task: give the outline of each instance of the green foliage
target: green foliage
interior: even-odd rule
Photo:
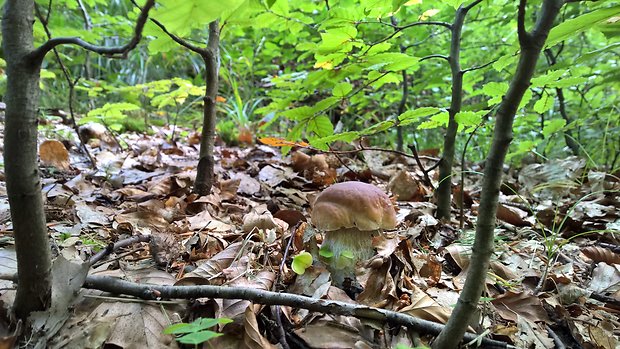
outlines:
[[[86,117],[81,118],[78,123],[81,124],[85,124],[91,122],[98,122],[103,124],[115,131],[124,131],[124,125],[128,117],[127,112],[132,111],[139,110],[140,107],[131,103],[119,102],[121,103],[107,103],[102,107],[91,110]]]
[[[220,18],[222,63],[219,95],[226,99],[218,103],[218,133],[233,142],[240,127],[284,137],[294,142],[306,141],[316,148],[327,149],[333,142],[350,142],[364,136],[377,145],[390,147],[394,142],[397,126],[403,127],[405,144],[416,142],[419,149],[441,145],[451,99],[450,65],[443,57],[449,55],[451,34],[447,27],[430,23],[453,23],[456,9],[465,1],[335,0],[328,7],[322,2],[279,0],[225,0],[217,2],[163,0],[152,14],[172,33],[202,48],[208,39],[208,22]],[[574,139],[597,165],[618,167],[620,117],[617,111],[620,74],[617,58],[620,4],[602,1],[564,7],[562,20],[553,28],[545,45],[557,59],[553,65],[542,56],[537,65],[536,74],[517,112],[510,158],[516,163],[529,151],[552,157],[568,155],[564,134]],[[76,87],[76,113],[88,115],[80,121],[97,120],[116,130],[144,131],[151,122],[199,124],[205,83],[203,60],[171,40],[161,29],[147,21],[143,43],[124,60],[110,60],[71,46],[58,46],[60,56],[74,79],[81,76]],[[461,69],[465,69],[463,85],[463,108],[458,115],[457,153],[473,131],[468,160],[479,160],[489,148],[495,111],[506,93],[518,56],[515,3],[491,0],[475,7],[467,16],[461,41]],[[114,1],[92,0],[82,1],[93,26],[87,29],[82,11],[75,1],[53,1],[48,27],[54,36],[78,36],[94,44],[121,45],[131,36],[138,9],[128,0]],[[49,59],[42,75],[42,108],[67,108],[68,86],[56,61]],[[34,31],[37,46],[48,38],[37,19]],[[403,73],[407,74],[408,92],[403,111],[398,109],[403,95]],[[0,60],[0,95],[3,91],[4,65]],[[560,88],[563,95],[565,115],[560,115]],[[539,4],[531,2],[525,11],[530,15]],[[45,11],[48,3],[39,2]]]
[[[308,267],[312,265],[313,261],[312,255],[308,252],[304,251],[302,251],[293,258],[292,264],[291,266],[294,272],[299,275],[303,275]]]
[[[198,345],[223,334],[208,330],[208,329],[218,325],[225,325],[232,322],[232,319],[222,318],[215,319],[211,318],[199,318],[191,323],[179,323],[171,325],[165,328],[163,332],[165,334],[172,334],[177,336],[176,340],[183,344]]]

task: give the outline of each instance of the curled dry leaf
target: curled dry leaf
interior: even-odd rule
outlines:
[[[591,260],[596,263],[600,262],[604,262],[608,264],[620,264],[620,255],[609,250],[608,249],[596,246],[589,246],[581,249],[581,253],[582,253]]]
[[[425,193],[418,181],[408,172],[404,170],[398,170],[390,179],[387,187],[390,192],[400,201],[421,201],[424,197]]]
[[[273,217],[269,211],[264,211],[263,213],[259,213],[254,210],[246,215],[243,219],[243,228],[242,228],[245,233],[248,233],[255,229],[263,230],[274,229],[281,233],[288,229],[288,224],[281,220]]]
[[[550,320],[538,297],[533,296],[523,292],[517,293],[511,291],[499,296],[493,300],[491,302],[502,318],[510,321],[517,322],[517,317],[520,316],[532,322],[542,321],[545,322],[549,322]]]
[[[244,313],[243,330],[244,328],[243,337],[243,343],[245,348],[252,349],[275,349],[276,347],[269,342],[261,333],[260,327],[256,318],[256,314],[253,310],[253,306],[249,305],[246,309]]]
[[[525,226],[530,224],[524,220],[527,216],[527,212],[515,207],[499,203],[497,208],[497,212],[496,214],[497,218],[507,223],[517,226]]]
[[[442,306],[421,290],[415,286],[412,290],[413,294],[410,296],[411,304],[399,310],[399,312],[409,314],[416,317],[430,321],[442,323],[446,323],[450,315],[450,310]]]
[[[239,242],[230,245],[224,250],[218,253],[208,260],[198,265],[198,266],[194,271],[187,273],[183,279],[179,280],[179,283],[186,278],[197,277],[210,280],[222,274],[223,270],[229,267],[234,260],[238,257],[243,246],[243,242]],[[251,246],[247,246],[248,249]]]

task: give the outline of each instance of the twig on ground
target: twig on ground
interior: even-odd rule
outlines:
[[[225,287],[208,285],[192,286],[177,286],[143,285],[111,277],[90,275],[86,279],[83,288],[96,289],[117,294],[130,295],[144,299],[179,298],[187,299],[204,298],[239,299],[249,300],[263,305],[279,305],[288,306],[337,315],[341,315],[387,322],[396,325],[405,326],[426,334],[436,335],[443,329],[443,325],[429,321],[416,318],[407,314],[366,306],[337,301],[312,298],[299,295],[266,291],[253,288]],[[485,348],[515,348],[506,343],[485,338],[481,341]],[[477,334],[465,333],[464,341],[470,341],[477,338]]]
[[[89,263],[91,267],[98,262],[113,252],[121,248],[129,246],[139,242],[149,242],[151,238],[151,235],[138,235],[119,241],[114,244],[110,244],[104,249],[100,251],[89,259],[86,263]]]

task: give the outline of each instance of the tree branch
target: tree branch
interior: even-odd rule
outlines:
[[[466,69],[461,70],[462,75],[463,74],[476,70],[482,69],[498,61],[498,59],[494,59],[494,60],[488,62],[484,64],[478,66],[474,66]]]
[[[267,291],[254,288],[227,287],[207,285],[193,286],[177,286],[143,285],[111,277],[89,275],[86,279],[83,287],[119,294],[128,295],[148,300],[164,298],[177,299],[212,298],[223,299],[243,299],[266,305],[279,305],[295,307],[324,313],[376,320],[408,327],[425,333],[436,334],[442,330],[443,325],[429,321],[416,318],[405,313],[400,313],[383,309],[337,301],[313,298],[300,295]],[[507,348],[512,347],[505,343],[484,338],[481,343],[487,348]],[[464,338],[469,341],[476,339],[476,334],[467,333]]]
[[[518,6],[517,25],[518,37],[520,45],[523,48],[527,43],[529,34],[527,32],[525,26],[525,22],[526,8],[527,0],[520,0]]]
[[[450,58],[447,56],[439,54],[433,54],[421,58],[420,61],[420,62],[431,59],[436,58],[445,60],[448,62],[450,62]]]
[[[46,54],[57,46],[65,44],[71,44],[79,46],[87,50],[103,55],[109,56],[112,58],[125,58],[128,52],[129,52],[135,48],[141,39],[144,26],[148,17],[148,13],[154,5],[155,0],[147,0],[135,24],[134,35],[126,45],[113,47],[100,46],[89,43],[77,37],[61,37],[50,39],[30,53],[26,58],[38,64],[42,61]]]

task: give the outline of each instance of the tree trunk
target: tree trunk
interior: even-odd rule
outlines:
[[[209,24],[209,35],[206,54],[202,56],[205,63],[206,71],[206,79],[207,85],[204,100],[202,137],[200,147],[200,157],[197,169],[197,173],[194,185],[194,191],[200,195],[206,195],[210,193],[214,179],[214,155],[216,116],[216,100],[219,83],[218,78],[220,61],[219,48],[219,21],[214,21]]]
[[[494,230],[495,226],[497,206],[502,176],[502,170],[505,157],[512,138],[512,128],[515,115],[524,94],[529,87],[539,57],[545,41],[553,24],[554,19],[563,4],[563,0],[545,0],[540,11],[534,30],[530,33],[525,32],[525,0],[521,0],[519,7],[519,38],[521,46],[521,51],[516,73],[512,80],[508,91],[498,110],[492,145],[486,160],[476,232],[470,264],[466,281],[456,306],[445,328],[431,346],[436,349],[456,348],[469,324],[471,317],[475,312],[484,287],[490,258],[493,252]]]
[[[33,49],[34,1],[18,0],[7,0],[2,25],[2,39],[6,62],[7,86],[5,97],[6,104],[4,146],[5,175],[15,242],[15,247],[17,251],[18,285],[14,308],[17,317],[23,320],[33,311],[43,310],[49,307],[51,299],[51,258],[38,168],[37,149],[37,115],[39,96],[40,62],[29,61],[26,57]]]
[[[451,71],[452,82],[451,103],[449,111],[449,121],[444,140],[444,144],[442,158],[439,167],[439,176],[440,182],[437,189],[437,218],[442,219],[449,219],[451,211],[452,168],[454,160],[456,137],[458,128],[458,124],[455,119],[455,115],[461,111],[462,103],[462,96],[463,74],[460,63],[460,43],[462,30],[466,14],[474,6],[481,2],[477,0],[467,7],[461,6],[457,9],[454,22],[451,27],[452,33],[449,59]]]

